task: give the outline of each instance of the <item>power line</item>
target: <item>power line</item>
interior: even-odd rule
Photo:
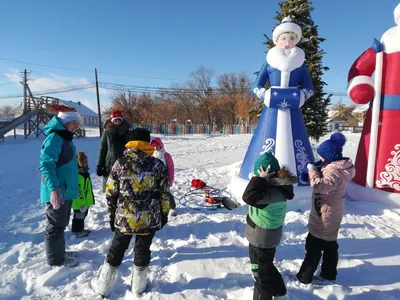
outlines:
[[[93,71],[72,68],[66,67],[56,66],[44,64],[35,63],[17,60],[0,57],[0,60],[31,65],[49,68],[66,70],[80,72],[93,73]],[[136,78],[153,79],[161,80],[174,81],[184,81],[180,79],[166,78],[158,77],[146,76],[142,76],[130,74],[117,73],[111,72],[104,72],[100,71],[97,73],[102,74],[113,75],[117,76],[132,77]]]

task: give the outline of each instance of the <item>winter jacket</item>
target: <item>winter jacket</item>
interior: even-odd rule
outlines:
[[[333,241],[337,240],[338,233],[344,212],[345,191],[347,183],[355,176],[355,169],[350,159],[343,159],[343,160],[332,162],[322,168],[320,173],[318,170],[310,170],[309,172],[310,184],[313,189],[312,200],[312,207],[309,219],[308,228],[310,233],[316,237],[326,241]]]
[[[73,137],[73,133],[66,130],[64,126],[59,121],[57,117],[53,117],[46,125],[44,128],[44,134],[47,136],[42,145],[40,160],[41,184],[41,190],[40,195],[42,203],[50,203],[50,192],[59,188],[60,189],[64,200],[71,200],[77,198],[78,194],[78,166],[75,146],[72,141]]]
[[[164,145],[160,138],[153,138],[153,140],[157,141],[161,148],[159,151],[155,150],[153,156],[163,161],[163,163],[167,166],[168,172],[168,178],[169,182],[173,182],[175,173],[174,170],[174,163],[172,158],[170,154],[165,150]]]
[[[101,138],[100,143],[100,147],[98,160],[97,165],[98,167],[102,168],[104,178],[108,176],[113,165],[118,158],[122,157],[125,149],[125,145],[129,140],[129,125],[125,119],[118,127],[113,124],[109,119],[105,124],[104,128],[104,132]]]
[[[289,177],[281,179],[275,178],[266,179],[261,177],[252,177],[243,195],[243,199],[249,206],[249,211],[247,216],[246,233],[246,237],[253,246],[260,248],[275,248],[280,242],[282,234],[282,227],[286,214],[286,200],[290,200],[294,198],[293,185],[298,181],[296,176],[290,175]]]
[[[75,210],[80,210],[81,207],[88,207],[92,205],[94,205],[94,197],[90,175],[88,171],[88,168],[79,167],[78,170],[78,185],[79,193],[78,198],[74,199],[72,203],[72,209]]]
[[[117,160],[114,165],[108,178],[106,189],[106,196],[111,215],[116,207],[115,216],[115,226],[121,232],[127,234],[146,234],[160,229],[167,223],[169,210],[168,189],[168,178],[167,169],[161,161],[151,156],[154,150],[152,146],[148,143],[140,141],[134,141],[128,143],[123,157]]]

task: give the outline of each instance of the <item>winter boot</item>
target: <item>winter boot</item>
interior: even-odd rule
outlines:
[[[79,260],[77,258],[77,253],[75,252],[65,252],[65,257],[64,261],[62,265],[66,267],[72,268],[78,266],[79,264]]]
[[[82,231],[74,233],[72,234],[75,235],[76,238],[80,238],[87,237],[91,232],[91,230],[82,230]]]
[[[91,286],[92,288],[95,292],[103,297],[107,297],[111,291],[113,286],[116,279],[117,271],[118,267],[114,267],[110,265],[106,260],[101,268],[100,273],[100,275],[96,278],[94,278],[91,282]]]
[[[173,216],[173,217],[177,216],[176,209],[170,209],[169,214],[169,216]]]
[[[132,293],[141,294],[144,292],[147,286],[147,278],[148,266],[144,267],[139,267],[135,265],[133,267],[132,274],[131,289]]]

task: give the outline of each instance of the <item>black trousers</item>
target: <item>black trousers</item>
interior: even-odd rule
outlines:
[[[270,300],[274,296],[281,296],[286,295],[287,291],[282,276],[273,263],[276,250],[276,248],[264,249],[266,248],[258,248],[250,244],[249,247],[249,253],[252,270],[255,281],[254,289],[253,300]]]
[[[168,198],[170,206],[170,209],[176,209],[176,203],[173,195],[171,194],[173,193],[168,192]]]
[[[299,271],[297,277],[299,281],[306,284],[311,283],[315,272],[319,264],[322,255],[322,261],[321,272],[320,276],[328,280],[336,280],[337,273],[338,255],[338,250],[339,246],[337,241],[326,241],[318,238],[309,233],[307,237],[305,246],[306,252],[305,258]],[[323,257],[322,254],[322,250],[323,252]]]
[[[84,223],[85,219],[88,214],[88,209],[83,213],[79,210],[74,210],[73,220],[72,221],[72,227],[71,229],[73,233],[77,233],[82,231],[84,228]]]
[[[118,267],[122,262],[125,252],[128,248],[133,235],[126,235],[120,232],[119,229],[115,229],[113,240],[107,256],[106,260],[111,266]],[[134,260],[134,264],[139,267],[144,267],[150,265],[151,254],[150,247],[155,234],[155,231],[147,235],[136,235],[135,240],[134,253],[135,255]]]
[[[45,235],[45,248],[47,260],[48,264],[52,266],[61,265],[63,264],[65,257],[65,240],[64,233],[65,229],[69,222],[70,216],[71,211],[72,201],[69,200],[62,203],[59,209],[54,210],[52,205],[49,202],[46,207],[47,226],[46,227],[44,237]]]

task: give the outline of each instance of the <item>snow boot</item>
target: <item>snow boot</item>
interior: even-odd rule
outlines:
[[[170,209],[169,213],[169,217],[170,216],[174,217],[177,216],[177,214],[176,209]]]
[[[144,292],[147,286],[147,278],[148,266],[144,267],[139,267],[135,265],[134,265],[132,270],[132,274],[131,289],[132,293],[141,294]]]
[[[72,268],[78,266],[79,264],[79,260],[77,258],[77,252],[65,252],[65,257],[64,261],[62,265],[66,267]]]
[[[91,286],[92,288],[95,292],[103,297],[107,297],[111,291],[113,286],[116,279],[118,267],[114,267],[110,265],[106,260],[101,268],[99,276],[91,281]]]
[[[82,230],[82,231],[74,233],[72,234],[76,236],[76,238],[80,238],[87,237],[91,232],[91,230]]]

